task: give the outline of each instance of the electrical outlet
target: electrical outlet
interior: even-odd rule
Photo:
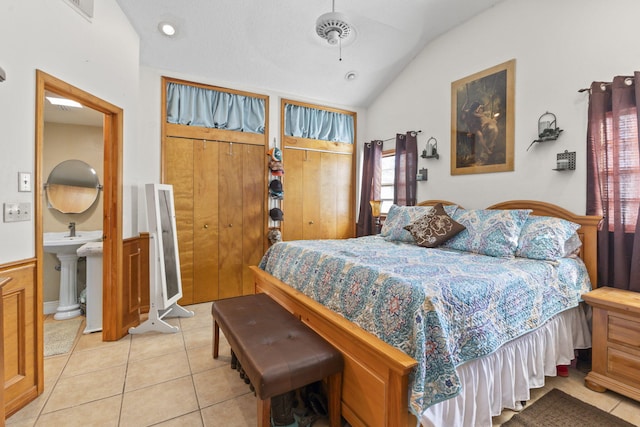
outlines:
[[[12,222],[27,221],[31,220],[31,203],[26,202],[24,203],[4,203],[4,222]]]
[[[19,172],[18,175],[18,179],[19,183],[18,190],[20,192],[30,192],[31,190],[31,173],[25,172]]]

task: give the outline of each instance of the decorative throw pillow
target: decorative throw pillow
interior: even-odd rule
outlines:
[[[541,216],[530,216],[525,223],[522,229],[518,245],[516,252],[516,256],[542,260],[555,260],[572,255],[580,247],[581,243],[576,233],[580,225],[560,218]]]
[[[452,218],[467,228],[443,244],[443,247],[496,257],[513,257],[516,251],[521,230],[531,211],[532,210],[470,210],[458,209]]]
[[[390,208],[381,230],[380,236],[389,241],[396,241],[414,243],[414,239],[410,232],[404,229],[404,227],[411,224],[430,211],[433,208],[429,206],[401,206],[393,204]],[[443,207],[450,217],[456,210],[458,205],[448,205]]]
[[[427,213],[411,224],[404,227],[405,230],[409,231],[418,245],[429,248],[434,248],[456,235],[465,229],[465,227],[452,219],[445,211],[442,204],[438,203]]]

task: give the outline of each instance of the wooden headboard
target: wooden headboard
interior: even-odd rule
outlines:
[[[598,216],[577,215],[563,208],[553,204],[545,202],[528,200],[515,200],[502,202],[488,207],[486,209],[531,209],[533,215],[542,216],[548,216],[561,218],[581,225],[581,228],[577,231],[578,235],[582,242],[579,255],[584,262],[588,271],[592,286],[595,290],[597,286],[597,232],[598,226],[602,218]],[[432,206],[438,203],[445,205],[451,205],[456,203],[443,200],[427,200],[417,204],[421,206]]]

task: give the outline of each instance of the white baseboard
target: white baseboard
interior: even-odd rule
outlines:
[[[57,301],[52,301],[44,302],[44,315],[52,314],[56,313],[56,312],[58,305],[58,301],[56,300]]]

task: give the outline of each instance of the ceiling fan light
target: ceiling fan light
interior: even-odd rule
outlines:
[[[351,28],[343,14],[336,12],[330,12],[322,15],[316,20],[316,33],[322,38],[327,40],[329,44],[336,45],[340,39],[345,39],[351,34]]]
[[[329,31],[327,34],[327,42],[331,45],[335,45],[339,42],[340,36],[340,35],[339,31],[334,29],[334,30]]]

